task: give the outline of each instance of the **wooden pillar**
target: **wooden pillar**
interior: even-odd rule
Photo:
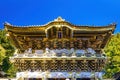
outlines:
[[[70,37],[69,34],[69,30],[68,32],[69,29],[67,27],[66,37]]]
[[[74,30],[71,30],[71,36],[69,37],[73,38],[73,34],[74,36],[73,31]]]
[[[46,29],[45,34],[46,32],[46,38],[48,38],[48,33]]]
[[[56,33],[56,38],[58,38],[58,33],[59,29],[60,28],[56,27],[57,28]]]
[[[51,37],[53,37],[53,28],[51,28]]]

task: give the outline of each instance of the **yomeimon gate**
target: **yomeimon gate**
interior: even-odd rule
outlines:
[[[7,36],[8,36],[15,47],[16,49],[15,53],[13,57],[11,57],[11,60],[17,68],[18,69],[18,73],[16,73],[16,75],[17,79],[26,80],[76,80],[94,80],[98,78],[101,79],[103,74],[102,71],[106,63],[107,59],[103,49],[108,42],[114,31],[116,25],[112,24],[104,26],[91,26],[75,25],[70,23],[66,21],[60,17],[58,17],[58,18],[44,25],[21,26],[17,26],[6,23],[4,25],[7,32]]]

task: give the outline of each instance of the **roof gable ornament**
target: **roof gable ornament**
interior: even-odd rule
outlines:
[[[10,23],[6,22],[5,21],[4,25],[12,25]]]
[[[64,19],[60,16],[56,19],[53,20],[56,21],[65,21],[65,19]]]

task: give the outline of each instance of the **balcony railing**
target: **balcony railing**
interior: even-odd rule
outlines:
[[[81,54],[74,54],[76,53],[68,54],[63,53],[59,54],[52,54],[46,53],[48,54],[44,53],[41,54],[35,53],[30,54],[32,53],[25,53],[23,54],[16,54],[12,57],[21,58],[26,58],[24,57],[29,58],[37,58],[38,57],[43,58],[47,57],[45,58],[53,58],[57,57],[61,58],[70,57],[75,57],[79,58],[77,57],[82,58],[92,58],[90,57],[97,58],[104,58],[107,56],[104,54],[93,54],[87,53],[83,55]]]
[[[67,57],[72,58],[74,57],[79,58],[89,58],[93,57],[98,58],[105,58],[106,56],[104,52],[104,51],[101,50],[101,52],[94,52],[96,51],[91,48],[85,49],[87,50],[79,49],[75,50],[74,48],[68,49],[55,49],[49,50],[51,49],[46,48],[46,50],[35,50],[34,54],[33,52],[32,54],[32,49],[30,48],[31,49],[27,50],[23,53],[17,53],[17,51],[16,51],[14,56],[12,57],[20,58],[24,58],[22,57],[27,58],[32,58],[37,57],[35,58],[39,57],[37,58],[43,58],[41,57],[46,58],[44,57],[49,58],[54,58],[52,57],[56,58],[55,57],[63,58]]]

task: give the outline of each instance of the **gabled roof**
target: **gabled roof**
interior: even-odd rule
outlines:
[[[113,34],[116,27],[116,24],[112,24],[104,26],[89,26],[79,25],[75,25],[67,21],[64,20],[66,19],[62,19],[63,18],[59,17],[53,21],[46,23],[48,24],[43,25],[39,25],[25,26],[19,26],[11,25],[10,23],[6,23],[4,24],[5,28],[5,29],[9,34],[11,39],[16,47],[21,48],[19,47],[23,45],[20,45],[18,40],[17,40],[16,36],[26,36],[31,37],[29,36],[36,37],[40,37],[44,38],[48,37],[45,35],[47,34],[46,31],[51,28],[54,27],[67,27],[71,30],[73,31],[73,38],[82,38],[80,37],[84,38],[82,37],[88,38],[86,37],[91,37],[95,39],[97,39],[93,37],[98,37],[102,35],[104,38],[102,40],[101,46],[98,48],[104,48],[107,43],[112,35],[112,32]]]
[[[5,23],[4,25],[6,30],[14,32],[34,32],[35,30],[35,32],[39,31],[37,32],[41,31],[41,32],[50,27],[51,26],[69,26],[69,28],[73,29],[71,30],[85,31],[107,31],[112,30],[113,32],[116,26],[116,24],[112,24],[105,26],[88,26],[84,25],[86,26],[82,25],[76,25],[69,22],[65,21],[65,19],[63,19],[60,17],[59,17],[53,21],[46,23],[48,24],[42,25],[35,25],[21,26],[12,25],[9,23]]]

